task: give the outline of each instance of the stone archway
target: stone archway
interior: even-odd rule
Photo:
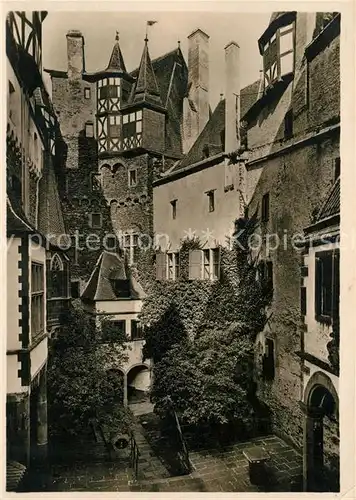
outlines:
[[[147,399],[147,392],[149,388],[150,382],[150,372],[149,367],[145,364],[139,364],[131,367],[127,374],[127,387],[128,401],[129,403],[141,401]]]
[[[330,378],[322,372],[317,372],[310,379],[305,390],[304,398],[305,406],[304,455],[303,459],[304,463],[305,490],[316,492],[339,491],[339,402],[337,392]]]

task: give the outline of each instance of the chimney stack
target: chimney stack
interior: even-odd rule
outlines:
[[[84,47],[84,40],[83,36],[81,32],[77,30],[71,30],[66,34],[67,40],[67,48],[68,70],[68,80],[77,80],[82,78],[82,75],[85,70]]]
[[[236,42],[232,41],[225,48],[225,77],[226,81],[225,110],[225,152],[229,153],[237,150],[240,146],[239,128],[240,124],[240,79],[239,56],[239,46]]]
[[[205,126],[209,119],[209,36],[199,28],[188,36],[189,45],[188,52],[188,96],[184,99],[183,108],[183,152],[187,153]]]

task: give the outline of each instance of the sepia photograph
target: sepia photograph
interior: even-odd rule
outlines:
[[[19,493],[132,492],[283,492],[340,492],[340,183],[342,163],[340,149],[340,12],[291,10],[279,11],[268,10],[255,12],[155,11],[86,10],[8,11],[3,19],[5,25],[6,189],[6,335],[6,491]]]

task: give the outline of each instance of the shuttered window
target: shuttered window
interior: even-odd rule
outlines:
[[[167,262],[165,253],[157,253],[156,256],[156,279],[161,281],[167,279],[167,270],[166,266]]]
[[[191,250],[189,254],[189,279],[192,280],[201,279],[202,273],[202,251],[200,250]]]
[[[339,312],[339,250],[332,251],[318,252],[316,255],[315,266],[315,311],[316,319],[320,322],[331,322],[332,319],[338,318]]]

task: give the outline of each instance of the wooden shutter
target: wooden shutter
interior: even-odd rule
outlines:
[[[333,291],[332,298],[333,302],[332,306],[333,310],[333,319],[339,319],[339,306],[340,284],[340,270],[339,266],[340,254],[337,249],[333,255]]]
[[[157,253],[156,256],[156,279],[159,280],[166,280],[167,272],[166,274],[167,264],[167,258],[166,253]]]
[[[201,279],[202,267],[202,251],[200,250],[191,250],[189,253],[189,278],[190,280]]]
[[[307,296],[306,291],[306,287],[301,287],[301,314],[305,316],[307,313],[307,307],[306,298]]]
[[[321,302],[322,280],[322,260],[318,257],[316,257],[315,262],[315,314],[318,318],[321,314]]]

